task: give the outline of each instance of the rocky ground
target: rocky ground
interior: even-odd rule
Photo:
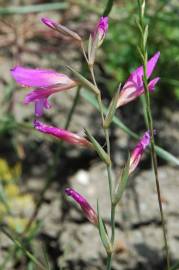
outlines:
[[[37,257],[41,257],[41,246],[46,246],[49,260],[53,270],[60,269],[69,270],[100,270],[105,269],[106,256],[98,235],[97,229],[90,224],[83,216],[79,208],[71,204],[64,195],[64,187],[71,186],[88,199],[91,205],[95,208],[97,199],[99,200],[101,214],[109,228],[110,223],[109,216],[109,203],[107,177],[105,169],[95,154],[66,145],[64,151],[59,157],[55,175],[55,180],[45,194],[43,204],[39,211],[37,218],[42,221],[42,226],[37,238],[34,242]],[[147,152],[139,169],[130,177],[128,187],[120,204],[117,208],[116,219],[116,234],[113,270],[164,270],[163,236],[154,178],[150,165],[149,153]],[[33,119],[33,105],[26,106],[22,105],[26,90],[22,90],[14,85],[10,76],[9,69],[19,62],[24,65],[36,66],[40,63],[41,67],[60,69],[66,63],[78,69],[80,65],[80,57],[78,48],[68,45],[61,40],[59,48],[56,36],[50,37],[48,31],[43,39],[44,29],[38,22],[35,31],[31,31],[26,41],[21,40],[24,50],[19,49],[13,44],[8,47],[3,47],[3,52],[0,56],[0,71],[3,75],[0,81],[0,85],[7,95],[13,91],[13,103],[4,102],[4,92],[0,91],[0,101],[2,105],[0,109],[3,118],[7,111],[12,113],[16,121],[31,124]],[[20,184],[23,190],[33,195],[35,202],[39,199],[48,172],[47,167],[51,161],[57,145],[30,130],[18,132],[14,129],[15,144],[22,146],[23,179]],[[159,164],[159,177],[161,186],[162,202],[166,220],[171,258],[174,264],[179,258],[178,254],[179,246],[179,201],[178,197],[179,191],[178,168],[171,165],[160,159]],[[166,100],[171,106],[159,106],[160,102],[154,97],[153,112],[157,134],[157,140],[160,145],[179,157],[179,148],[177,144],[179,137],[179,120],[176,102]],[[102,133],[99,129],[100,119],[94,108],[81,97],[77,107],[69,129],[76,132],[81,132],[84,127],[88,127],[96,138],[102,143],[104,141]],[[136,142],[121,130],[112,126],[111,137],[115,174],[118,175],[127,157],[127,152],[132,149]],[[64,126],[65,118],[73,101],[75,90],[61,93],[52,98],[53,108],[45,114],[44,121],[50,122],[59,127]],[[141,108],[134,101],[134,105],[129,105],[116,114],[133,130],[141,135],[145,128]],[[11,243],[1,234],[1,256],[3,257],[6,249]],[[2,155],[13,156],[5,146],[9,144],[8,137],[3,137]],[[24,19],[18,18],[19,32],[23,27]],[[29,24],[39,21],[40,15],[32,18]],[[79,27],[82,32],[88,30],[89,26]],[[107,104],[106,89],[105,88],[104,99]],[[78,15],[79,11],[77,7],[74,12]],[[9,269],[14,270],[13,266],[9,264]],[[39,36],[34,33],[38,28]],[[61,60],[57,63],[57,55]]]

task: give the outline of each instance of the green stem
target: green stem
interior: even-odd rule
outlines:
[[[107,265],[106,270],[111,270],[112,264],[112,254],[110,254],[109,256],[108,254],[107,261]]]
[[[81,86],[78,86],[77,90],[76,91],[75,97],[74,98],[73,103],[70,110],[69,114],[68,114],[64,128],[67,129],[69,128],[72,118],[73,115],[77,104],[79,99]]]
[[[114,245],[115,233],[115,206],[116,205],[112,204],[111,211],[111,225],[112,227],[111,240],[112,245]]]
[[[105,8],[104,13],[103,11],[103,16],[108,16],[111,11],[113,6],[114,0],[108,0],[108,1]]]
[[[140,25],[142,30],[141,32],[142,44],[141,48],[143,63],[143,68],[144,72],[143,79],[145,95],[146,113],[147,118],[148,128],[150,132],[151,140],[151,156],[153,167],[155,178],[159,207],[161,218],[163,233],[167,262],[167,269],[169,270],[170,269],[169,248],[168,249],[167,232],[166,227],[163,210],[161,199],[160,185],[159,181],[158,172],[157,158],[155,150],[155,143],[154,134],[153,121],[151,109],[150,95],[149,93],[147,77],[147,60],[148,62],[147,56],[147,52],[146,43],[144,39],[145,26],[144,21],[144,11],[142,15],[142,5],[140,1],[138,0],[139,6],[139,17]]]
[[[113,195],[112,178],[112,168],[111,164],[106,166],[108,177],[108,181],[110,198],[111,212],[111,243],[113,247],[115,235],[115,207],[113,204],[112,200]],[[109,134],[109,130],[104,128],[104,124],[103,126],[104,120],[104,115],[102,102],[101,98],[101,94],[98,94],[97,97],[98,104],[100,113],[101,115],[102,125],[104,132],[106,142],[107,146],[107,153],[109,157],[111,157],[110,142]],[[107,270],[111,270],[112,262],[112,254],[109,254],[107,260]],[[90,71],[94,85],[98,88],[95,78],[93,67],[94,66],[89,66]]]

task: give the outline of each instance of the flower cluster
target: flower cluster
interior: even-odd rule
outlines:
[[[77,86],[78,83],[66,75],[52,70],[27,68],[25,67],[17,66],[11,69],[11,73],[16,82],[23,87],[27,87],[34,88],[25,96],[24,103],[26,104],[34,102],[35,108],[35,116],[40,118],[43,114],[43,110],[51,108],[51,104],[49,102],[49,97],[56,93],[72,89]],[[116,104],[116,108],[124,105],[132,101],[144,93],[144,88],[143,77],[144,73],[142,65],[132,72],[120,91]],[[43,133],[48,134],[66,142],[80,146],[91,148],[92,143],[84,137],[66,130],[45,124],[36,119],[34,122],[35,129]],[[90,67],[94,64],[96,51],[97,49],[102,43],[106,35],[108,28],[108,17],[101,17],[90,36],[88,48],[88,59],[85,53],[85,57]],[[96,213],[84,197],[71,188],[67,188],[65,191],[67,195],[73,198],[80,206],[84,214],[90,222],[97,226],[98,222],[98,218]],[[131,174],[137,167],[141,159],[143,152],[150,143],[150,136],[149,132],[145,132],[143,136],[138,143],[132,153],[129,164],[129,174]],[[42,22],[47,26],[65,36],[67,36],[81,45],[82,43],[82,39],[78,34],[64,26],[55,22],[48,18],[42,18]],[[147,63],[147,79],[149,79],[157,64],[160,54],[158,51]],[[148,91],[153,92],[156,85],[159,80],[159,76],[148,82]],[[97,146],[99,150],[98,144]]]

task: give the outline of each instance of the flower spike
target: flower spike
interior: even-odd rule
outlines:
[[[135,170],[139,163],[141,159],[143,153],[146,148],[150,143],[150,134],[147,130],[147,132],[145,132],[143,136],[138,143],[133,151],[131,155],[129,166],[129,174],[130,174]]]
[[[131,73],[131,74],[121,90],[119,94],[119,96],[117,104],[117,108],[126,104],[132,101],[144,93],[143,76],[143,66],[141,66]],[[160,52],[158,52],[148,61],[147,66],[147,80],[151,76],[153,71],[155,68],[157,63],[160,56]],[[154,91],[155,86],[159,80],[161,78],[157,77],[151,81],[149,82],[148,87],[149,91],[152,92]]]
[[[98,225],[98,218],[96,213],[92,207],[90,205],[85,198],[73,189],[71,188],[66,188],[65,191],[66,194],[74,199],[80,206],[83,212],[83,213],[88,220],[93,224],[96,226]]]
[[[57,138],[65,141],[71,144],[78,145],[84,147],[90,148],[91,147],[91,143],[85,138],[76,134],[63,129],[62,129],[52,126],[45,124],[35,119],[34,124],[35,129],[43,133],[51,135]]]
[[[25,96],[24,103],[27,104],[31,102],[35,102],[35,115],[40,117],[43,113],[43,108],[49,109],[51,107],[49,103],[48,102],[48,97],[57,92],[58,92],[70,89],[76,86],[77,83],[69,78],[67,75],[60,73],[55,72],[57,71],[42,69],[35,69],[18,66],[12,68],[11,71],[12,76],[16,81],[19,84],[24,87],[33,87],[36,89],[30,92]]]

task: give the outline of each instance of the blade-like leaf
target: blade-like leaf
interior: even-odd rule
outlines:
[[[129,172],[130,156],[129,156],[125,166],[122,171],[120,178],[115,194],[114,193],[113,204],[115,205],[120,201],[124,191],[126,187],[128,182]]]
[[[105,249],[107,253],[107,254],[111,254],[112,253],[112,249],[111,244],[109,238],[107,234],[107,232],[105,228],[105,225],[101,217],[99,212],[99,208],[98,201],[97,202],[97,206],[98,222],[98,227],[101,240]]]
[[[94,148],[98,154],[102,161],[103,160],[106,164],[110,165],[111,163],[110,157],[109,156],[104,150],[101,146],[91,134],[86,128],[85,131],[85,132],[89,139],[93,145]]]
[[[119,95],[120,87],[121,87],[120,85],[117,91],[114,95],[112,99],[107,112],[106,117],[104,121],[104,128],[108,128],[110,125],[112,121],[114,115],[116,111],[116,107]]]
[[[71,67],[70,66],[66,66],[74,75],[79,81],[83,86],[85,86],[91,90],[96,94],[98,95],[100,93],[96,86],[89,81],[78,72]]]
[[[4,15],[19,14],[24,14],[38,12],[44,12],[52,10],[63,10],[68,8],[69,6],[69,4],[65,2],[61,2],[63,3],[53,3],[41,4],[31,5],[17,6],[1,7],[0,10],[0,15]]]

